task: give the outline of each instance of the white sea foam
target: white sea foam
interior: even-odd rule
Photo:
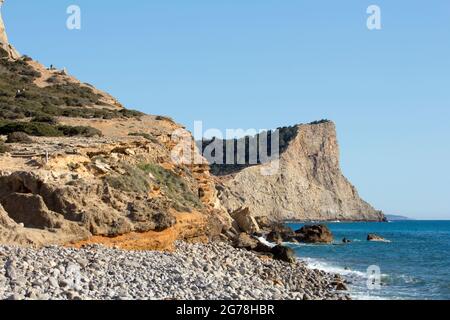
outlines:
[[[263,237],[259,237],[258,239],[261,243],[270,247],[274,247],[277,245],[268,241]]]
[[[310,258],[300,258],[301,261],[305,262],[308,267],[312,269],[315,269],[323,271],[329,273],[333,273],[342,275],[348,277],[356,277],[361,279],[365,279],[367,278],[367,274],[362,272],[345,268],[338,266],[333,265],[327,262],[316,259]]]
[[[314,258],[302,257],[297,257],[298,260],[306,264],[307,267],[311,269],[320,270],[329,273],[338,274],[350,281],[350,294],[354,300],[384,300],[389,298],[385,296],[377,295],[377,292],[369,291],[366,286],[366,282],[368,278],[367,273],[336,265],[324,260]],[[291,245],[300,246],[317,246],[317,244],[294,243],[286,242],[282,244],[293,247]],[[263,244],[272,247],[277,245],[268,241],[264,237],[260,237],[259,239]],[[382,279],[389,276],[385,274],[381,274]],[[360,242],[361,240],[357,239],[353,239],[352,242]],[[391,299],[399,299],[392,295]]]
[[[322,260],[311,258],[297,258],[306,264],[308,268],[324,271],[324,272],[337,274],[341,275],[345,278],[350,281],[350,294],[354,300],[377,300],[396,299],[400,299],[400,297],[396,297],[392,291],[393,295],[381,295],[376,291],[370,291],[366,286],[366,282],[368,277],[367,273],[338,266]],[[385,274],[381,274],[381,278],[389,276]]]

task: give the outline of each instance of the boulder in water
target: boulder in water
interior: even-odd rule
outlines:
[[[303,227],[295,232],[296,236],[296,240],[303,243],[333,243],[333,235],[327,226],[323,225],[309,225]]]
[[[367,241],[380,242],[389,242],[389,241],[380,236],[376,234],[369,234],[367,238]]]
[[[278,244],[281,244],[283,241],[283,237],[281,233],[277,231],[272,231],[266,236],[267,241]]]
[[[294,263],[296,261],[295,256],[294,250],[286,246],[278,245],[271,249],[271,253],[273,254],[274,259],[275,259],[283,261],[290,263]]]

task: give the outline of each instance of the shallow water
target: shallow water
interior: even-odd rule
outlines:
[[[331,245],[314,245],[290,244],[300,259],[308,263],[310,267],[323,270],[342,274],[350,281],[353,298],[358,299],[450,299],[450,221],[402,221],[387,223],[327,223],[335,237],[335,243]],[[381,287],[369,289],[367,285],[368,275],[367,271],[370,266],[378,266],[380,270],[380,281]],[[369,242],[365,240],[369,233],[375,233],[382,236],[392,242]],[[350,239],[353,243],[342,245],[340,241],[344,238]],[[299,229],[303,224],[288,224],[295,230]]]

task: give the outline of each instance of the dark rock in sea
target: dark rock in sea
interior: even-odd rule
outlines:
[[[344,282],[340,281],[335,281],[337,282],[333,282],[332,284],[338,292],[339,291],[348,291],[348,287],[347,286]]]
[[[346,238],[343,238],[342,242],[345,244],[351,243],[352,241]]]
[[[283,241],[283,236],[280,232],[276,231],[272,231],[266,236],[267,241],[278,244],[281,244]]]
[[[290,248],[285,246],[279,245],[277,245],[271,249],[271,253],[272,253],[275,259],[283,261],[290,263],[294,263],[296,260],[295,256],[295,252]]]
[[[303,243],[332,243],[333,239],[333,235],[327,226],[323,225],[308,225],[310,226],[305,226],[295,232],[296,236],[295,237],[296,240]]]
[[[257,241],[257,246],[252,250],[255,252],[260,253],[267,254],[271,256],[272,254],[272,247],[269,246],[265,244],[260,241]]]
[[[280,238],[285,242],[297,242],[295,238],[296,238],[296,234],[293,229],[288,226],[285,225],[280,223],[276,223],[271,226],[271,231],[272,235],[276,240],[276,238]]]

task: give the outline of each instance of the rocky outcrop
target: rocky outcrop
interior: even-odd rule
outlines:
[[[288,142],[283,146],[280,158],[280,168],[272,175],[263,175],[261,171],[262,165],[245,166],[230,175],[218,175],[218,188],[220,192],[220,198],[225,207],[231,212],[243,207],[248,207],[254,215],[268,217],[273,220],[290,220],[327,221],[331,220],[354,221],[381,221],[385,216],[359,197],[357,190],[343,175],[340,169],[339,158],[339,151],[334,122],[326,121],[312,124],[297,126],[295,133],[290,134]]]
[[[48,68],[26,56],[22,56],[10,45],[0,14],[0,82],[6,84],[1,89],[0,136],[0,243],[37,245],[97,242],[137,249],[166,249],[177,239],[202,241],[218,237],[236,242],[236,246],[266,253],[290,262],[290,251],[281,247],[272,250],[250,236],[261,232],[258,220],[263,228],[270,226],[272,220],[301,219],[380,220],[383,216],[360,199],[356,191],[340,173],[336,137],[333,124],[324,121],[314,125],[285,128],[282,135],[280,170],[272,176],[262,176],[260,166],[239,165],[230,167],[213,166],[212,170],[221,178],[211,176],[209,164],[178,164],[173,161],[172,153],[177,144],[172,138],[173,133],[183,131],[183,127],[166,117],[146,115],[140,112],[126,109],[113,97],[53,67]],[[194,158],[202,158],[190,140],[187,149],[194,149]],[[289,234],[283,231],[278,239],[287,240]],[[9,134],[7,147],[2,146]],[[25,133],[33,137],[28,139]]]
[[[251,214],[249,209],[247,208],[243,208],[231,213],[231,217],[234,219],[235,225],[237,230],[250,234],[252,234],[260,232],[260,229],[255,219]]]
[[[295,232],[296,234],[295,238],[298,242],[307,243],[324,243],[328,244],[333,242],[333,235],[329,228],[324,225],[307,225],[296,231]]]
[[[121,238],[126,246],[142,249],[170,248],[169,241],[198,239],[202,241],[217,237],[230,228],[233,220],[218,199],[214,179],[210,176],[208,164],[176,164],[171,155],[178,142],[171,138],[175,132],[191,136],[183,127],[167,117],[146,115],[138,111],[126,109],[110,95],[59,70],[52,66],[48,68],[26,56],[21,57],[8,41],[3,21],[0,15],[0,59],[1,104],[0,112],[0,244],[44,245],[96,240],[108,242],[111,237]],[[194,146],[186,144],[197,158],[201,158]],[[16,101],[9,108],[10,101]]]
[[[387,240],[384,238],[376,234],[369,234],[367,238],[367,241],[378,242],[389,242],[389,240]]]
[[[285,246],[279,245],[278,245],[273,248],[272,248],[271,252],[273,255],[275,259],[283,261],[290,263],[294,263],[296,260],[295,256],[295,252],[290,248]]]
[[[47,245],[86,240],[93,237],[116,237],[133,233],[140,233],[153,237],[155,241],[140,236],[141,245],[123,237],[123,241],[138,248],[145,247],[149,249],[170,247],[169,240],[198,238],[202,240],[217,237],[226,229],[230,218],[224,209],[216,204],[220,202],[210,190],[215,190],[213,181],[204,170],[186,166],[175,166],[170,160],[170,148],[161,140],[152,141],[139,137],[118,137],[77,138],[47,138],[35,137],[32,144],[12,143],[11,153],[0,155],[0,243]],[[147,126],[145,118],[141,118],[142,126]],[[208,191],[201,194],[200,189]]]

